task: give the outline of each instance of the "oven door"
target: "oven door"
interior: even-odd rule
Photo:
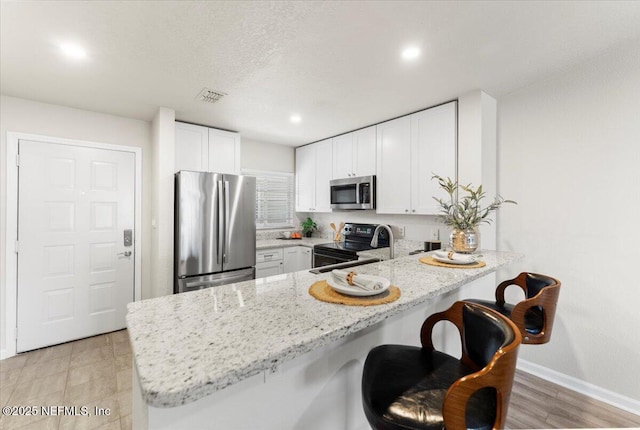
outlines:
[[[352,255],[348,255],[344,253],[341,253],[320,248],[314,248],[314,262],[313,266],[314,268],[346,262],[351,261],[358,260],[358,256],[354,254]]]

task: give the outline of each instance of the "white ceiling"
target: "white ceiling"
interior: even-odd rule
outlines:
[[[88,1],[82,2],[1,2],[1,92],[7,95],[150,121],[159,106],[174,108],[178,119],[241,132],[242,137],[265,142],[298,145],[325,138],[450,100],[468,91],[481,88],[497,98],[523,86],[593,57],[618,44],[640,39],[640,1],[621,2],[386,2],[382,1],[324,2],[281,1],[277,2],[153,2]],[[88,52],[87,61],[70,61],[59,54],[57,43],[71,40],[84,46]],[[204,86],[229,93],[221,102],[211,105],[194,100]],[[411,43],[421,46],[422,56],[412,64],[401,61],[400,50]],[[299,125],[288,122],[292,112],[303,116]]]

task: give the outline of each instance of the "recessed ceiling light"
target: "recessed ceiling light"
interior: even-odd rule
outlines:
[[[294,114],[292,116],[291,114],[290,121],[293,123],[299,123],[301,122],[301,118],[300,115]]]
[[[76,44],[68,43],[64,43],[59,45],[62,52],[67,56],[74,59],[81,59],[86,58],[87,54],[85,50],[80,46]]]
[[[417,47],[408,47],[403,50],[401,55],[404,60],[412,60],[416,58],[420,55],[421,50]]]

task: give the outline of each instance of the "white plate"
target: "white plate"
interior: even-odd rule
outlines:
[[[437,261],[444,263],[456,265],[466,265],[473,264],[477,262],[477,260],[470,260],[466,261],[458,260],[452,260],[446,257],[440,257],[435,254],[431,256]]]
[[[389,288],[390,284],[390,280],[383,278],[379,278],[383,284],[383,288],[378,290],[365,290],[358,287],[354,287],[340,283],[334,280],[331,277],[326,279],[329,286],[335,290],[343,294],[353,296],[371,296],[383,293],[385,291]]]

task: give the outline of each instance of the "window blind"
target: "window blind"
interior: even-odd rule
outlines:
[[[288,173],[274,172],[247,171],[245,173],[256,177],[256,228],[260,229],[275,228],[286,228],[293,227],[294,199],[294,191],[293,174]]]

